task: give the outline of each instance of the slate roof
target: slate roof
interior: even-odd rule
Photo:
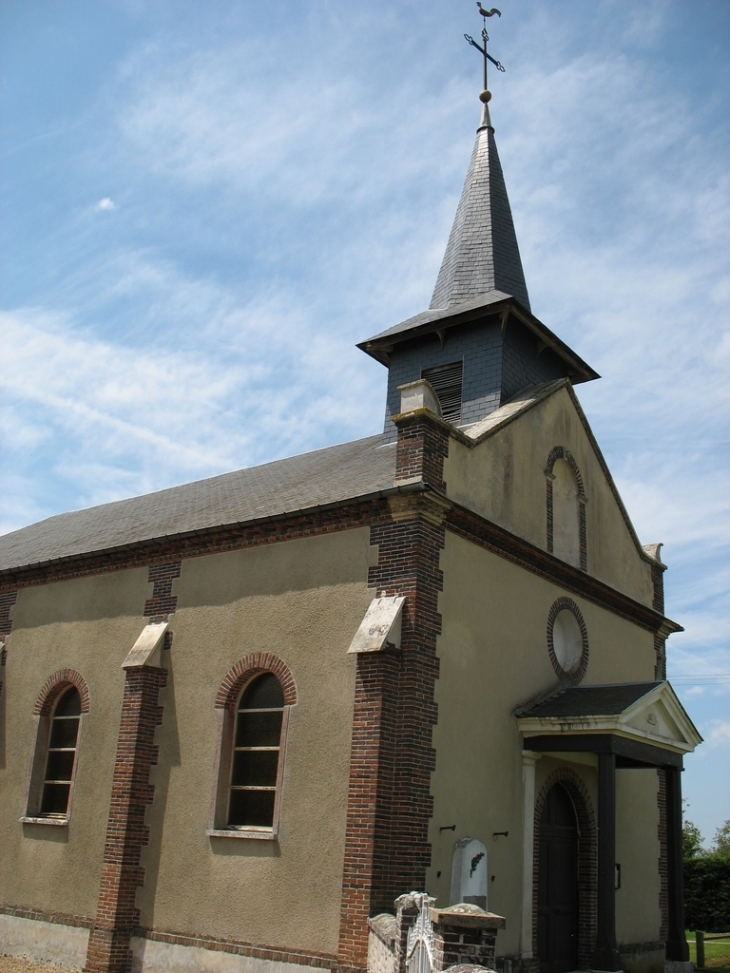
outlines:
[[[358,348],[380,361],[387,363],[389,350],[401,340],[408,340],[478,319],[483,316],[483,312],[496,314],[508,308],[537,336],[565,362],[573,384],[590,381],[601,376],[546,326],[530,312],[522,309],[517,301],[510,294],[495,290],[448,309],[429,309],[393,326],[358,344]]]
[[[395,471],[395,444],[384,445],[381,434],[372,437],[307,453],[255,467],[225,474],[146,495],[55,516],[0,537],[0,572],[50,561],[124,547],[145,541],[272,517],[376,494],[393,486]]]
[[[519,716],[524,717],[564,718],[589,716],[619,716],[638,700],[660,686],[662,682],[641,682],[633,683],[565,688],[554,695],[530,707],[520,708]]]
[[[503,174],[486,104],[469,167],[446,250],[430,304],[430,308],[450,308],[497,289],[513,296],[526,308],[531,309]]]
[[[498,290],[494,290],[480,295],[455,307],[430,309],[420,313],[368,339],[368,343],[392,336],[397,336],[421,327],[425,325],[436,324],[448,318],[452,318],[459,314],[480,310],[510,299],[511,295]],[[367,342],[363,342],[358,347],[363,347]]]

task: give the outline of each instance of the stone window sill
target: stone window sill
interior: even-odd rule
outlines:
[[[206,830],[206,835],[210,837],[217,838],[249,839],[274,841],[278,839],[278,833],[272,829],[260,829],[262,830],[239,828],[241,829],[210,829]]]
[[[27,816],[23,816],[18,820],[24,824],[34,824],[61,827],[68,827],[68,818],[35,817]]]

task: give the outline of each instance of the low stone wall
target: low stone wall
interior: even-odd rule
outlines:
[[[132,973],[323,973],[322,968],[313,967],[219,950],[214,950],[199,946],[182,945],[178,943],[161,942],[143,938],[133,937],[131,941],[132,955]]]
[[[89,928],[68,925],[58,922],[49,922],[4,914],[0,914],[0,937],[1,951],[9,956],[26,959],[40,963],[44,962],[81,970],[85,964],[89,935]]]

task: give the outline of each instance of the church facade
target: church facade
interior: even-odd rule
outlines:
[[[51,518],[0,538],[0,783],[3,832],[0,866],[0,952],[50,959],[90,971],[237,970],[258,973],[301,969],[364,971],[379,921],[405,892],[427,891],[441,908],[463,900],[506,919],[495,940],[497,968],[528,971],[684,969],[688,956],[682,914],[680,778],[684,758],[701,740],[666,680],[665,642],[680,627],[665,616],[660,545],[641,546],[572,387],[599,376],[532,313],[485,95],[482,122],[430,309],[359,345],[389,369],[384,434],[145,496]]]

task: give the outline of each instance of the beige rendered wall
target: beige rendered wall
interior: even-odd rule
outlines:
[[[173,591],[178,596],[177,611],[169,620],[174,639],[168,660],[171,675],[163,693],[164,721],[158,735],[161,762],[152,777],[156,784],[155,803],[147,817],[152,839],[142,855],[147,879],[137,898],[144,927],[335,953],[338,939],[354,685],[355,657],[346,652],[374,592],[367,587],[368,567],[377,559],[366,528],[350,531],[184,561]],[[229,668],[245,656],[257,652],[273,652],[290,668],[297,687],[297,701],[290,713],[278,841],[207,837],[219,726],[213,699]]]
[[[95,916],[124,682],[121,664],[146,623],[142,613],[145,599],[152,595],[146,569],[134,569],[21,589],[12,613],[13,627],[7,643],[8,657],[3,695],[4,753],[0,752],[0,812],[4,826],[0,856],[0,903],[91,917]],[[89,687],[90,711],[82,720],[70,821],[67,827],[19,823],[25,813],[26,791],[38,723],[32,713],[37,698],[47,680],[60,668],[78,669]]]
[[[651,565],[640,555],[568,392],[563,388],[524,413],[475,447],[470,447],[452,439],[443,471],[449,497],[542,549],[546,549],[546,468],[549,452],[556,446],[566,447],[573,455],[581,473],[588,501],[586,509],[588,572],[644,604],[652,605]]]
[[[489,909],[507,917],[507,928],[498,935],[498,953],[515,953],[519,947],[522,870],[523,805],[521,739],[513,712],[516,707],[557,684],[546,644],[546,621],[551,604],[565,591],[499,557],[447,532],[441,565],[446,580],[439,604],[444,626],[437,645],[441,671],[435,690],[440,713],[433,735],[437,765],[431,782],[435,808],[429,835],[434,855],[426,880],[429,893],[438,897],[439,907],[448,903],[454,840],[467,835],[482,840],[488,851]],[[587,625],[590,657],[583,685],[653,679],[654,653],[651,634],[574,595]],[[659,927],[654,920],[656,853],[651,870],[644,874],[637,870],[633,906],[651,899],[649,910],[640,912],[644,940],[655,938]],[[555,761],[545,755],[536,766],[536,794]],[[595,794],[595,770],[585,763],[572,766],[582,775],[590,792]],[[656,787],[653,808],[648,810],[650,832],[656,836]],[[509,831],[508,837],[491,838],[497,831]],[[456,831],[439,831],[454,824]]]
[[[658,810],[657,803],[658,781],[657,771],[653,769],[619,769],[616,776],[616,860],[621,866],[621,889],[616,891],[616,931],[618,944],[634,944],[658,939],[661,918],[659,904],[660,885],[659,868],[660,847],[658,833]],[[637,900],[636,889],[642,889],[643,900]]]

